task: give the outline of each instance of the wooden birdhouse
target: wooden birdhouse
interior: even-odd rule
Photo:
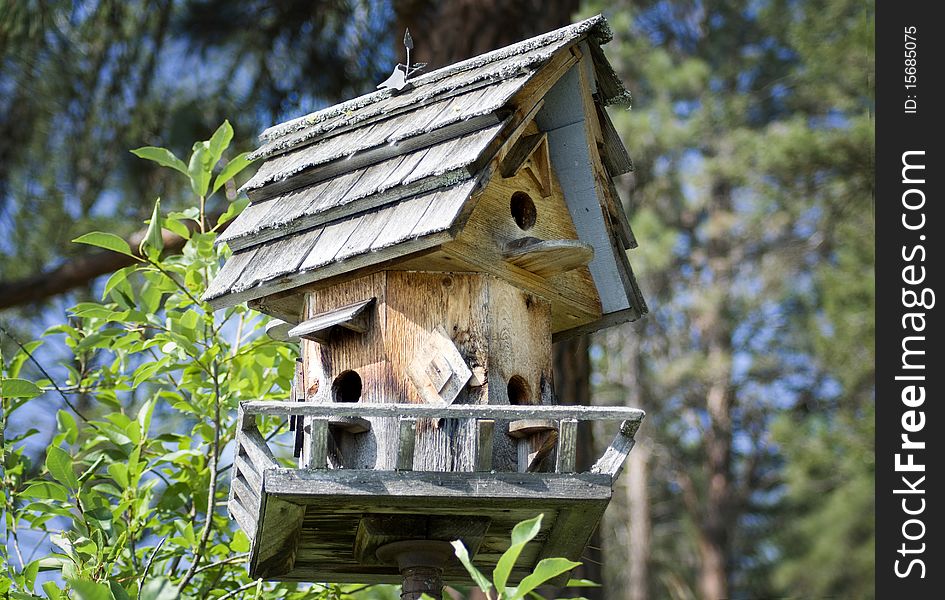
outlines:
[[[431,569],[448,580],[466,580],[461,566],[436,549],[449,540],[463,539],[480,568],[493,567],[515,522],[545,512],[540,548],[522,555],[522,570],[546,556],[578,557],[601,516],[643,413],[637,409],[576,407],[554,394],[551,364],[552,342],[639,317],[647,311],[625,253],[636,244],[611,178],[631,170],[631,161],[603,107],[629,98],[599,46],[611,38],[605,19],[599,16],[399,83],[399,89],[384,89],[271,128],[262,134],[259,171],[244,187],[252,202],[220,238],[234,251],[208,289],[206,299],[217,308],[242,302],[279,319],[270,334],[302,345],[291,403],[253,402],[242,405],[229,511],[253,542],[249,569],[253,577],[311,581],[377,582],[398,580],[398,573],[439,553],[445,557]],[[622,420],[613,445],[588,473],[574,473],[576,422],[582,419]],[[291,418],[299,430],[299,469],[280,468],[255,425],[259,416]]]

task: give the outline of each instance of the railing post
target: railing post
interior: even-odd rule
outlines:
[[[559,423],[558,440],[556,462],[556,472],[561,473],[569,473],[573,472],[575,468],[577,425],[577,420],[572,418],[567,419],[561,419]]]
[[[300,467],[308,469],[327,469],[328,439],[329,430],[328,428],[328,417],[306,417],[304,430],[307,435],[307,442],[303,447]]]
[[[399,439],[396,469],[399,471],[409,471],[413,469],[415,445],[416,419],[409,417],[401,417],[399,424]]]

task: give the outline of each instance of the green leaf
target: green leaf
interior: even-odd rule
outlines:
[[[169,150],[159,147],[148,146],[132,150],[131,152],[138,157],[155,162],[163,166],[175,169],[185,175],[188,174],[187,166]]]
[[[76,422],[70,413],[63,410],[58,410],[56,416],[57,426],[65,435],[66,441],[71,444],[76,441],[78,434],[78,430]]]
[[[150,426],[152,416],[156,403],[154,398],[150,398],[144,403],[139,410],[137,416],[137,420],[140,427],[140,431],[142,435],[147,436]]]
[[[487,595],[492,586],[488,579],[473,565],[466,548],[460,540],[456,540],[451,542],[454,548],[455,554],[466,569],[479,588]]]
[[[65,451],[57,446],[52,446],[48,449],[46,458],[45,465],[50,474],[58,481],[67,487],[73,489],[78,489],[78,479],[73,469],[73,464],[71,456]]]
[[[222,156],[223,153],[230,143],[233,137],[233,129],[228,120],[225,120],[214,133],[209,141],[210,163],[211,168],[215,166]]]
[[[46,595],[48,599],[53,600],[57,600],[62,597],[62,593],[56,581],[48,581],[42,584],[42,588]]]
[[[43,394],[42,389],[32,382],[24,379],[14,378],[0,380],[0,396],[7,398],[31,398]]]
[[[499,559],[493,572],[493,581],[497,590],[501,591],[505,590],[509,576],[524,546],[536,536],[540,531],[543,514],[539,514],[534,518],[520,522],[513,529],[511,535],[511,546]]]
[[[137,258],[126,241],[115,234],[103,232],[92,232],[71,240],[75,243],[81,243],[99,247],[132,257]]]
[[[191,183],[192,189],[195,195],[202,197],[206,196],[210,181],[212,165],[210,162],[211,157],[208,142],[198,142],[193,145],[193,150],[187,170]]]
[[[162,222],[160,210],[160,198],[157,198],[155,202],[148,228],[146,234],[139,247],[139,253],[144,254],[148,248],[154,250],[158,255],[162,251],[164,246],[162,232]]]
[[[540,561],[536,566],[532,573],[524,578],[514,592],[514,594],[509,594],[509,600],[515,600],[521,598],[539,586],[560,575],[568,572],[581,564],[564,558],[548,558]]]
[[[25,586],[28,591],[32,592],[39,569],[40,565],[38,560],[35,560],[26,565],[22,572],[25,582]]]
[[[7,373],[10,378],[17,378],[23,365],[35,351],[38,348],[44,343],[41,339],[24,343],[22,348],[16,353],[7,365]]]
[[[230,543],[231,550],[238,553],[248,552],[250,549],[250,542],[246,534],[241,530],[237,530]]]
[[[107,297],[110,291],[117,285],[125,281],[130,271],[130,269],[126,267],[115,272],[108,278],[102,292],[102,300],[104,301]]]
[[[250,152],[244,152],[230,159],[215,179],[212,191],[214,193],[228,181],[232,179],[250,165],[254,162],[248,158]]]
[[[107,471],[114,481],[124,488],[129,486],[128,469],[124,463],[117,462],[109,464]]]
[[[601,584],[595,582],[587,579],[569,579],[565,587],[602,587]]]
[[[69,582],[77,600],[114,600],[113,596],[109,588],[106,584],[101,584],[89,581],[73,580]]]
[[[249,204],[249,199],[245,197],[240,197],[233,201],[228,208],[220,218],[217,223],[217,227],[228,222],[240,214]]]
[[[111,592],[115,600],[130,600],[130,597],[127,592],[118,582],[113,580],[109,580],[108,584]]]
[[[176,588],[166,577],[156,577],[147,582],[143,587],[138,600],[176,600],[178,596]]]
[[[24,490],[18,494],[18,496],[41,499],[49,499],[62,502],[68,501],[68,492],[65,487],[56,483],[47,481],[40,481],[31,484]]]

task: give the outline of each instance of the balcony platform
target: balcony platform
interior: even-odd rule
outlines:
[[[341,407],[316,403],[244,403],[233,473],[229,511],[252,541],[249,563],[250,576],[276,580],[366,583],[400,583],[401,576],[396,565],[384,564],[377,558],[377,549],[387,543],[416,539],[449,541],[462,539],[479,569],[489,573],[508,546],[511,529],[521,521],[544,513],[541,531],[522,553],[512,579],[527,575],[541,558],[560,557],[578,560],[612,496],[612,489],[644,413],[635,409],[558,406],[489,406],[369,405]],[[399,411],[402,422],[427,417],[492,419],[559,419],[559,431],[553,472],[442,472],[403,470],[329,469],[324,453],[309,448],[303,455],[303,468],[286,468],[277,462],[257,428],[255,415],[300,415],[309,420],[307,435],[321,446],[325,439],[317,430],[334,416],[391,416]],[[573,473],[575,419],[623,418],[614,442],[588,473]],[[468,583],[468,576],[458,561],[451,559],[442,575],[446,583]],[[409,454],[412,445],[406,441],[404,451]],[[487,435],[481,442],[492,445]]]

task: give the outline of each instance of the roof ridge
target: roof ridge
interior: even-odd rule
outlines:
[[[481,67],[487,64],[543,47],[568,38],[576,39],[587,34],[593,34],[598,44],[604,44],[613,38],[612,33],[606,19],[599,14],[582,21],[488,52],[467,59],[418,76],[409,81],[415,86],[420,86],[438,81],[464,71]],[[378,90],[319,110],[268,128],[260,134],[259,139],[264,143],[331,118],[388,98],[394,95],[391,90]]]

